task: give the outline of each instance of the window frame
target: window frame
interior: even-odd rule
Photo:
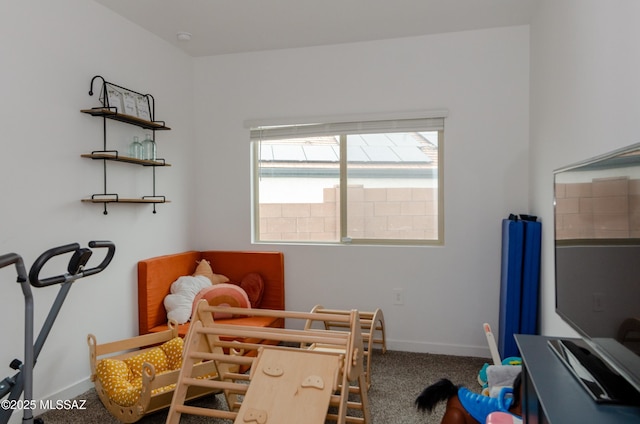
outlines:
[[[263,129],[296,127],[307,131],[310,125],[320,125],[307,123],[323,122],[319,119],[308,119],[297,124],[293,123],[278,124],[266,121],[246,121],[244,126],[251,130],[251,180],[252,184],[251,193],[251,236],[253,244],[293,244],[316,245],[381,245],[385,246],[404,245],[429,246],[444,246],[445,235],[444,230],[445,225],[444,208],[444,119],[448,113],[441,111],[435,113],[420,114],[420,118],[434,118],[441,119],[441,124],[437,129],[428,127],[410,131],[379,127],[374,131],[352,132],[351,134],[379,133],[384,134],[403,132],[434,131],[438,133],[438,144],[437,155],[438,159],[437,176],[437,238],[431,239],[356,238],[347,236],[348,218],[348,181],[347,132],[335,133],[340,139],[339,177],[340,215],[339,236],[337,240],[327,241],[315,240],[311,241],[297,240],[261,240],[260,235],[260,205],[259,201],[260,155],[260,140],[256,135]],[[334,122],[327,120],[326,125],[330,128],[334,125],[339,128],[343,121],[333,118]],[[388,119],[364,120],[365,125],[375,126],[377,122],[390,120]],[[283,139],[296,137],[292,135],[280,137]],[[355,122],[350,118],[347,122]],[[304,134],[296,138],[304,138]]]

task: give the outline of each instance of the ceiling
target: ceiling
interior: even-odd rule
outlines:
[[[193,57],[290,48],[305,47],[398,38],[440,33],[529,24],[535,0],[94,0],[100,4],[183,50]],[[191,41],[178,41],[177,32],[192,33]]]

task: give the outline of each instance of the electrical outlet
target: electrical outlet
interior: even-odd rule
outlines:
[[[393,292],[393,304],[396,305],[404,305],[404,290],[401,288],[394,288],[392,294]]]

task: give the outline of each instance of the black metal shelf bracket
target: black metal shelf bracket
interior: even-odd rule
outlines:
[[[103,107],[114,111],[118,114],[118,109],[116,105],[109,105],[109,98],[107,95],[107,86],[111,86],[135,94],[140,95],[145,97],[149,105],[150,117],[150,122],[157,122],[154,120],[155,114],[155,98],[150,94],[145,94],[113,83],[105,80],[103,76],[97,75],[91,79],[89,94],[92,97],[94,93],[94,81],[99,78],[102,82],[99,96],[99,100],[103,106]],[[158,121],[157,123],[165,126],[164,121]]]

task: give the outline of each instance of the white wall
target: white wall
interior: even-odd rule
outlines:
[[[488,322],[497,328],[500,269],[500,221],[511,212],[526,213],[528,205],[529,28],[525,26],[365,43],[199,58],[195,67],[196,152],[196,176],[200,193],[193,207],[199,227],[194,236],[194,248],[210,248],[280,250],[285,252],[287,309],[307,310],[317,303],[333,308],[383,309],[387,321],[389,342],[391,349],[489,356],[481,323]],[[242,122],[251,119],[404,111],[447,108],[450,114],[445,123],[445,247],[414,247],[251,245],[249,135]],[[393,306],[392,288],[405,288],[405,306]]]
[[[480,323],[487,321],[497,328],[501,219],[511,212],[528,212],[529,122],[529,27],[515,27],[355,44],[192,59],[93,2],[63,0],[53,4],[42,0],[0,5],[0,30],[6,41],[0,45],[0,74],[6,83],[0,111],[2,118],[0,173],[4,203],[1,211],[0,253],[18,251],[30,265],[44,249],[70,242],[109,238],[119,247],[112,265],[105,273],[78,282],[73,288],[36,368],[36,399],[42,399],[71,387],[66,396],[74,395],[89,374],[85,337],[90,331],[105,341],[135,335],[137,328],[135,265],[138,259],[194,248],[281,250],[285,253],[288,308],[304,310],[319,302],[337,308],[383,309],[387,319],[390,348],[469,355],[489,355]],[[445,247],[421,247],[250,245],[250,173],[248,135],[242,124],[247,119],[397,111],[448,108],[445,139]],[[79,199],[101,190],[101,164],[80,158],[80,154],[101,147],[101,120],[79,113],[79,109],[97,105],[97,99],[87,95],[90,78],[98,73],[111,81],[156,96],[156,118],[166,120],[172,131],[158,133],[158,150],[174,166],[158,170],[158,190],[172,200],[152,215],[150,206],[113,205],[104,217],[100,206],[81,203]],[[0,300],[7,322],[0,354],[0,364],[22,356],[22,297],[12,269],[1,269],[0,276],[4,286]],[[116,165],[123,191],[145,190],[149,170]],[[51,288],[35,292],[38,328],[56,292]],[[116,148],[124,149],[132,134],[126,126],[110,123],[109,130]],[[392,288],[405,288],[406,305],[392,306]]]
[[[553,260],[553,199],[552,170],[640,141],[640,48],[638,41],[640,34],[637,19],[640,14],[640,2],[627,0],[603,1],[593,0],[566,0],[561,2],[547,0],[541,1],[531,26],[531,197],[532,213],[541,216],[543,222],[542,283],[542,334],[564,336],[574,334],[555,312]]]
[[[0,189],[2,201],[0,212],[0,254],[15,252],[21,255],[29,268],[40,253],[55,246],[76,242],[84,246],[92,239],[111,239],[118,248],[110,267],[101,274],[77,281],[72,288],[35,369],[35,399],[43,399],[88,378],[89,372],[87,333],[94,333],[102,342],[137,335],[136,263],[139,259],[187,249],[190,245],[185,223],[189,220],[192,200],[191,149],[193,142],[193,59],[95,3],[81,0],[34,0],[27,2],[1,2],[0,10],[0,75],[2,90],[0,106]],[[167,196],[173,203],[158,206],[155,216],[149,205],[112,205],[105,217],[101,205],[81,203],[80,199],[102,191],[102,163],[81,158],[79,154],[102,149],[102,120],[80,113],[80,109],[98,106],[98,98],[88,96],[90,79],[98,74],[113,82],[154,96],[156,100],[156,119],[165,119],[173,131],[158,132],[158,153],[174,166],[157,171],[158,192]],[[13,267],[0,270],[0,305],[4,325],[0,333],[0,378],[10,375],[9,362],[14,358],[23,358],[23,300]],[[150,168],[115,164],[110,172],[115,181],[108,188],[126,193],[151,194]],[[143,130],[117,123],[109,123],[110,147],[124,150],[133,134],[144,135]],[[37,332],[58,288],[34,289]],[[50,275],[65,273],[66,262],[49,270]],[[94,266],[103,258],[101,251],[96,253]]]
[[[0,74],[2,78],[0,179],[2,195],[0,253],[18,252],[29,266],[44,249],[70,242],[109,238],[119,246],[112,266],[104,273],[75,284],[36,368],[36,398],[41,399],[70,388],[69,397],[89,375],[85,335],[91,331],[104,341],[136,334],[135,264],[138,259],[191,248],[207,248],[284,250],[287,270],[287,302],[290,309],[306,309],[317,302],[336,307],[384,308],[392,348],[464,354],[487,354],[480,324],[485,320],[497,327],[497,295],[499,283],[500,220],[508,213],[530,211],[543,220],[542,331],[547,334],[571,333],[553,312],[552,205],[551,175],[554,168],[636,142],[640,110],[638,1],[541,0],[529,34],[528,26],[326,47],[192,59],[91,1],[37,1],[0,3]],[[241,123],[246,119],[394,111],[449,108],[446,130],[445,171],[446,246],[437,248],[330,246],[251,246],[250,241],[250,196],[248,135]],[[101,190],[101,166],[78,155],[100,147],[101,121],[79,113],[79,109],[96,105],[98,100],[87,95],[89,80],[96,73],[122,85],[155,95],[158,116],[174,129],[158,134],[159,152],[174,166],[158,170],[158,188],[172,200],[153,215],[148,206],[114,205],[104,217],[99,206],[81,204],[79,199]],[[23,300],[12,269],[1,269],[0,306],[4,312],[0,365],[22,355]],[[136,181],[132,189],[145,188],[146,170],[119,166],[120,182]],[[35,291],[38,328],[56,292],[53,288]],[[112,124],[117,147],[123,149],[130,129]],[[405,287],[406,305],[392,306],[391,288]],[[185,232],[187,220],[194,226]]]

